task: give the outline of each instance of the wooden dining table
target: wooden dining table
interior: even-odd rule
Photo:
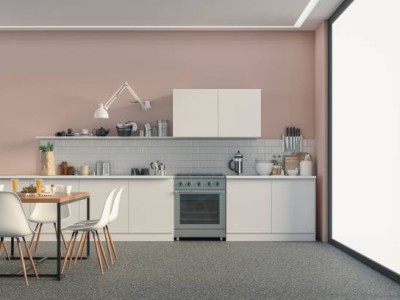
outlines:
[[[72,192],[68,194],[66,193],[60,193],[37,195],[21,194],[23,193],[17,195],[20,197],[22,203],[51,203],[56,204],[57,214],[57,231],[56,235],[57,239],[57,253],[56,257],[34,257],[34,260],[38,260],[43,261],[47,259],[57,261],[56,273],[47,273],[45,274],[39,273],[39,277],[54,277],[58,280],[61,280],[63,276],[61,273],[61,230],[58,229],[62,228],[61,226],[61,206],[67,204],[86,199],[87,213],[87,220],[90,220],[90,192]],[[14,240],[12,237],[11,242],[11,256],[14,257]],[[90,249],[89,236],[88,234],[87,251],[87,257],[91,256],[90,255]]]

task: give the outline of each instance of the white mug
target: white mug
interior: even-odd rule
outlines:
[[[85,135],[89,134],[89,130],[87,129],[82,129],[81,134]]]
[[[72,190],[72,186],[70,185],[64,187],[65,193],[70,194]]]
[[[4,191],[4,184],[1,184],[0,187],[0,191]]]

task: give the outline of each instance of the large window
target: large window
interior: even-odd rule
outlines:
[[[331,238],[375,262],[396,273],[400,273],[400,19],[398,15],[400,11],[400,0],[355,0],[331,25],[331,159]]]

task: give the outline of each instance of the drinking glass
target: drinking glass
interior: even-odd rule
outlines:
[[[18,178],[12,178],[11,180],[13,192],[16,193],[17,193],[18,189]]]
[[[36,191],[37,193],[41,193],[42,189],[42,179],[36,179]]]

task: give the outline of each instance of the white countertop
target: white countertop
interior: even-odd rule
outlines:
[[[271,175],[272,176],[253,175],[248,175],[250,176],[244,175],[229,175],[231,176],[226,176],[227,179],[235,179],[239,180],[246,179],[271,179],[276,180],[295,179],[316,179],[316,176],[286,176],[288,175],[283,176]]]
[[[175,177],[173,176],[150,176],[146,175],[140,176],[126,175],[122,175],[100,176],[72,176],[74,175],[67,176],[63,176],[59,175],[55,176],[30,175],[12,175],[10,176],[0,175],[0,179],[4,179],[17,178],[21,179],[28,178],[26,179],[37,178],[58,179],[172,179]]]
[[[27,179],[36,178],[59,179],[119,179],[134,179],[132,180],[141,179],[172,179],[176,177],[172,175],[162,176],[152,176],[146,175],[142,176],[126,175],[97,176],[63,176],[59,175],[53,176],[31,175],[11,175],[7,176],[3,175],[0,175],[0,179],[4,179],[17,178],[22,179],[26,178]],[[244,180],[242,179],[271,179],[275,180],[296,179],[316,179],[316,176],[276,176],[246,175],[229,175],[225,177],[228,179]]]

